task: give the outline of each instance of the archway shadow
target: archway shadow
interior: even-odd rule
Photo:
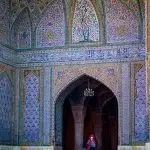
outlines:
[[[110,101],[113,101],[115,110],[117,110],[117,115],[114,117],[117,117],[115,124],[117,124],[116,129],[116,134],[112,134],[110,131],[111,135],[115,136],[116,141],[114,142],[117,143],[113,147],[117,147],[118,141],[118,105],[117,100],[114,94],[107,86],[93,78],[89,76],[85,75],[82,76],[71,83],[61,92],[57,99],[55,106],[55,141],[56,145],[63,146],[65,150],[69,149],[73,150],[74,146],[75,134],[74,123],[73,116],[71,110],[71,105],[78,105],[78,104],[82,105],[86,108],[84,124],[88,126],[84,126],[84,132],[83,139],[84,139],[83,143],[83,147],[85,147],[89,134],[94,133],[95,131],[95,119],[93,122],[93,115],[92,113],[96,110],[100,110],[101,108],[102,123],[100,125],[103,131],[104,132],[100,131],[102,135],[98,140],[98,142],[99,148],[103,148],[103,150],[107,150],[108,148],[104,146],[109,140],[106,137],[106,132],[111,124],[109,120],[104,117],[106,112],[111,114],[112,112],[110,105],[109,104],[109,108],[107,105],[108,105]],[[84,91],[85,89],[88,85],[88,81],[90,81],[90,88],[92,88],[93,89],[95,93],[93,97],[85,97],[84,95]],[[104,129],[104,123],[106,119],[108,124],[105,128],[107,127],[107,129]],[[110,150],[116,150],[118,149],[112,148],[112,145]],[[108,115],[107,118],[109,118],[114,115]],[[71,142],[68,142],[70,138]],[[105,136],[102,140],[102,136],[104,137]],[[106,109],[107,107],[110,109]],[[68,133],[66,129],[68,129]],[[111,145],[111,142],[109,142],[110,144]]]

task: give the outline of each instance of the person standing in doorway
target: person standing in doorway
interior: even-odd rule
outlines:
[[[90,135],[90,136],[87,143],[87,150],[96,150],[96,140],[94,135]]]

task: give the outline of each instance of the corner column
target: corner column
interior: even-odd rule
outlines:
[[[125,145],[129,144],[130,141],[129,136],[130,138],[129,132],[130,134],[130,114],[131,116],[130,111],[130,65],[129,63],[125,63],[123,64],[122,65],[122,104],[119,111],[120,111],[120,112],[122,116],[121,121],[120,119],[121,123],[120,121],[122,127],[121,128],[121,133],[120,137],[121,139],[121,143],[118,144]]]

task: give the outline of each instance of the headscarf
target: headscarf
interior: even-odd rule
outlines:
[[[94,135],[92,133],[89,137],[87,144],[87,150],[90,150],[90,147],[91,137],[93,137],[93,140],[96,145],[96,140]]]

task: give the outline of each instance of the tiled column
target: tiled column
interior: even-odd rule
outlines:
[[[129,132],[130,126],[129,122],[130,124],[129,118],[130,120],[130,112],[129,108],[130,104],[129,106],[130,102],[130,68],[128,63],[124,63],[122,66],[122,111],[121,109],[122,113],[121,111],[122,115],[122,120],[121,125],[122,123],[121,140],[122,138],[121,143],[122,144],[129,144]]]
[[[102,147],[102,116],[101,109],[99,110],[94,110],[93,113],[92,113],[95,126],[95,134],[97,142],[97,149],[101,149]]]
[[[43,71],[44,73],[44,79],[43,94],[44,92],[43,97],[43,144],[45,145],[49,145],[50,143],[50,119],[51,121],[50,115],[50,111],[51,95],[51,68],[49,67],[45,67]]]
[[[15,82],[15,113],[14,111],[15,116],[15,120],[14,133],[14,143],[16,146],[19,142],[19,123],[18,125],[19,119],[19,94],[20,90],[19,85],[19,81],[20,77],[19,79],[20,72],[19,69],[16,69]]]
[[[83,135],[84,119],[84,106],[80,105],[76,106],[72,106],[72,111],[74,118],[75,134],[75,150],[83,150]]]

